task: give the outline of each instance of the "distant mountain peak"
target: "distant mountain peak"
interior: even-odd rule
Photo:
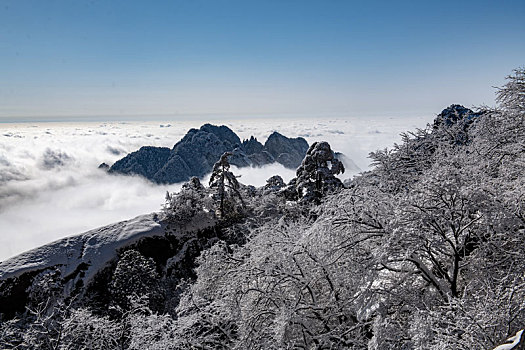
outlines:
[[[109,169],[109,173],[132,174],[137,174],[157,183],[176,183],[186,181],[194,176],[202,177],[211,171],[213,165],[224,152],[232,152],[231,164],[241,167],[248,166],[260,166],[277,162],[289,168],[298,168],[308,149],[308,144],[304,138],[289,138],[277,132],[273,132],[263,146],[253,135],[247,140],[241,142],[240,138],[228,127],[224,125],[218,126],[207,123],[203,125],[198,129],[192,128],[186,134],[172,149],[162,147],[144,146],[120,159]]]

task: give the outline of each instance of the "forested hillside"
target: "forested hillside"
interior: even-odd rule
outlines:
[[[438,115],[432,125],[406,133],[401,144],[371,153],[373,169],[343,184],[335,175],[344,170],[326,142],[312,143],[295,177],[289,184],[274,176],[263,189],[242,185],[230,171],[227,153],[215,165],[209,188],[194,177],[178,194],[168,194],[161,216],[165,237],[160,245],[145,240],[120,249],[117,256],[88,285],[66,290],[67,282],[55,268],[36,271],[28,283],[26,309],[3,317],[0,328],[0,347],[22,349],[433,349],[493,349],[525,326],[525,69],[517,69],[497,93],[498,108],[481,107],[476,112],[454,104]],[[181,236],[169,238],[181,226],[187,227],[203,214],[213,217],[213,227]],[[10,289],[4,280],[0,290],[7,295]]]

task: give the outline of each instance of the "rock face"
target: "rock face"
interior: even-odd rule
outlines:
[[[209,124],[205,124],[199,129],[191,129],[173,148],[170,153],[169,157],[156,174],[147,178],[157,183],[173,183],[185,181],[194,176],[201,177],[208,173],[212,168],[214,164],[224,152],[230,151],[239,146],[241,142],[237,135],[226,126],[217,127]]]
[[[443,124],[447,126],[451,126],[460,122],[464,123],[464,126],[467,127],[471,123],[478,117],[482,115],[482,113],[477,113],[461,105],[454,104],[444,109],[434,120],[434,127],[438,127],[439,125]]]
[[[162,167],[162,165],[166,163],[170,155],[170,149],[161,147],[144,146],[137,151],[130,154],[116,162],[109,170],[110,173],[115,172],[141,175],[147,178],[152,178]]]
[[[264,151],[264,147],[257,139],[252,136],[251,135],[250,139],[246,140],[243,141],[242,146],[246,153],[246,154],[250,155],[258,153],[260,153]]]
[[[263,146],[254,136],[242,142],[232,130],[225,126],[217,126],[206,124],[197,129],[190,129],[186,135],[171,150],[167,148],[146,146],[116,162],[109,170],[110,173],[131,174],[137,174],[157,183],[174,183],[186,181],[194,176],[201,177],[210,172],[213,166],[223,153],[231,152],[230,164],[240,167],[251,166],[258,166],[278,162],[289,168],[298,168],[308,149],[308,144],[304,138],[288,138],[276,132],[272,133]]]
[[[290,139],[274,131],[269,137],[264,146],[265,150],[271,155],[273,156],[276,161],[282,164],[286,167],[296,169],[301,163],[309,147],[307,142],[302,138]]]
[[[453,104],[445,109],[435,118],[433,127],[435,135],[440,135],[443,137],[450,139],[451,142],[456,145],[464,145],[470,143],[469,127],[483,116],[484,112],[475,112],[461,105]]]

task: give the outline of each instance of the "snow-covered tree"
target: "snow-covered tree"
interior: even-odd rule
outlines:
[[[110,320],[107,316],[100,316],[94,315],[89,309],[81,308],[72,311],[61,323],[63,328],[62,332],[63,334],[61,345],[58,349],[65,350],[112,349],[117,349],[121,345],[119,337],[120,331],[119,322]]]
[[[212,209],[212,204],[209,197],[209,192],[201,183],[197,177],[192,177],[188,182],[183,185],[179,193],[166,193],[165,203],[163,207],[163,211],[167,220],[176,224],[183,224],[189,222],[198,213],[202,211],[208,211]]]
[[[345,171],[344,167],[342,163],[336,159],[334,153],[327,142],[314,142],[309,148],[301,165],[297,170],[297,175],[295,185],[300,201],[307,202],[313,201],[318,202],[320,198],[327,194],[343,187],[342,182],[334,176]]]
[[[151,303],[154,303],[159,296],[158,283],[158,275],[154,261],[150,258],[144,257],[141,253],[133,249],[125,251],[120,257],[112,277],[110,288],[112,299],[116,304],[124,310],[129,310],[131,306],[131,302],[133,298],[141,297],[145,296],[149,298]]]
[[[236,202],[237,198],[242,206],[245,206],[239,190],[240,186],[236,176],[230,171],[230,165],[227,158],[233,154],[229,152],[225,152],[221,157],[214,165],[209,182],[210,189],[216,190],[214,196],[218,204],[218,209],[217,214],[221,219],[225,219],[229,217],[234,217],[238,212],[239,207]]]
[[[62,298],[61,293],[61,273],[58,268],[53,268],[51,269],[47,269],[39,273],[33,280],[32,284],[28,289],[29,307],[37,308],[45,304],[48,309],[51,309],[56,303],[61,301]]]
[[[266,194],[274,192],[277,192],[283,188],[285,187],[285,185],[284,181],[281,176],[277,175],[275,175],[266,180],[266,184],[263,190],[265,195]]]
[[[521,67],[514,70],[512,75],[507,76],[508,81],[503,87],[499,88],[496,99],[499,104],[499,107],[509,113],[520,115],[523,117],[525,114],[525,68]]]

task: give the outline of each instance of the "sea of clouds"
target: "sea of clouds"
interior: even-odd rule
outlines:
[[[97,167],[103,162],[110,165],[127,154],[145,145],[172,147],[192,127],[197,128],[207,121],[201,120],[192,121],[146,122],[32,123],[0,124],[0,261],[60,238],[139,215],[160,210],[166,191],[177,191],[181,185],[155,185],[140,177],[109,175]],[[254,136],[263,143],[272,131],[277,131],[289,137],[303,136],[310,144],[315,141],[328,141],[335,151],[344,152],[362,171],[369,167],[368,155],[371,151],[391,146],[400,139],[401,132],[425,127],[432,117],[404,118],[274,119],[236,119],[211,122],[229,126],[242,139]],[[262,168],[251,168],[233,169],[243,183],[261,187],[270,176],[278,174],[287,182],[296,172],[274,163]],[[349,171],[342,178],[356,176],[356,171]]]

